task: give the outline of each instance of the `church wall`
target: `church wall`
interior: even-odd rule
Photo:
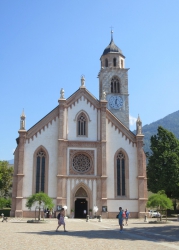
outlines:
[[[36,138],[34,135],[33,139],[34,140],[30,139],[29,144],[27,140],[25,144],[24,157],[24,174],[23,197],[27,197],[31,195],[32,194],[33,172],[33,163],[34,153],[37,148],[41,146],[42,146],[48,151],[49,157],[49,163],[48,184],[48,195],[51,197],[55,198],[56,196],[57,182],[56,177],[57,173],[57,169],[58,147],[58,120],[57,118],[55,122],[53,119],[52,124],[50,123],[49,122],[48,126],[49,127],[45,126],[45,130],[41,130],[41,133],[38,133]],[[25,206],[25,200],[23,203],[23,209],[28,210]]]
[[[95,108],[88,102],[88,104],[86,99],[85,101],[83,96],[79,101],[75,103],[75,107],[73,104],[72,108],[69,108],[68,111],[68,126],[67,130],[68,136],[68,140],[90,141],[94,141],[97,140],[97,109],[93,109]],[[77,132],[77,125],[76,127],[77,122],[75,119],[75,118],[78,113],[78,112],[82,111],[82,110],[86,112],[88,115],[90,119],[90,121],[88,121],[88,135],[87,137],[83,137],[77,136],[76,130]]]
[[[138,211],[138,200],[121,200],[123,201],[119,200],[108,200],[108,211],[112,212],[116,212],[118,213],[119,211],[119,209],[120,205],[123,209],[127,209],[131,212],[129,213],[134,213]]]
[[[121,201],[121,206],[127,202],[129,202],[128,199],[132,199],[138,199],[138,184],[137,177],[138,173],[137,166],[137,150],[135,145],[133,146],[131,142],[129,145],[129,140],[124,136],[116,130],[114,126],[112,128],[112,124],[107,122],[106,127],[107,125],[107,177],[108,175],[107,182],[107,186],[113,188],[108,188],[107,191],[107,195],[108,199],[113,199],[115,198],[115,193],[114,166],[114,157],[116,152],[120,149],[122,149],[127,153],[129,161],[129,191],[128,198],[122,198],[125,199]],[[116,201],[110,201],[108,200],[108,205],[109,203],[111,207],[113,203],[114,208],[112,209],[115,209],[116,205]],[[117,202],[118,205],[120,202],[120,198]],[[138,211],[138,209],[135,205],[134,207],[136,207],[136,211]]]

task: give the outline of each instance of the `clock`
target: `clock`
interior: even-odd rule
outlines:
[[[109,100],[109,103],[110,107],[114,109],[118,109],[122,107],[123,103],[123,99],[121,97],[117,96],[111,96]]]

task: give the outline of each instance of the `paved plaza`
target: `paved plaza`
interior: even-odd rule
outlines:
[[[57,226],[57,219],[49,219],[47,223],[27,223],[27,219],[23,218],[23,219],[10,218],[8,222],[0,222],[0,233],[1,237],[0,244],[0,249],[13,250],[33,250],[37,249],[44,250],[48,249],[49,250],[63,249],[68,250],[79,250],[83,249],[102,250],[106,249],[133,250],[148,249],[152,250],[179,249],[179,222],[175,219],[170,221],[166,224],[152,224],[146,223],[141,219],[130,219],[129,225],[124,227],[122,234],[119,230],[118,221],[117,219],[105,219],[100,222],[96,219],[93,219],[88,222],[82,219],[66,219],[66,228],[69,232],[63,232],[63,228],[61,226],[58,232],[54,232]],[[153,221],[157,219],[149,219]]]

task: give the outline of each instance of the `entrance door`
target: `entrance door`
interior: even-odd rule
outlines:
[[[86,218],[87,212],[87,205],[88,201],[87,203],[86,199],[78,198],[75,202],[75,218]],[[86,211],[86,214],[83,212]]]

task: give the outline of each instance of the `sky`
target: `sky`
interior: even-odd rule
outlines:
[[[143,125],[149,124],[178,110],[179,102],[179,0],[173,0],[102,0],[68,0],[64,1],[56,0],[9,0],[0,2],[0,118],[0,160],[13,160],[13,152],[16,147],[16,140],[20,126],[20,116],[23,109],[26,116],[26,129],[29,129],[57,106],[61,88],[65,89],[65,99],[73,94],[80,86],[81,75],[85,75],[85,86],[95,97],[99,98],[98,75],[100,68],[100,57],[110,42],[111,36],[111,26],[114,32],[113,36],[115,44],[121,49],[126,58],[125,63],[126,68],[131,68],[128,72],[129,90],[129,111],[131,119],[130,129],[135,130],[135,120],[139,113]]]

